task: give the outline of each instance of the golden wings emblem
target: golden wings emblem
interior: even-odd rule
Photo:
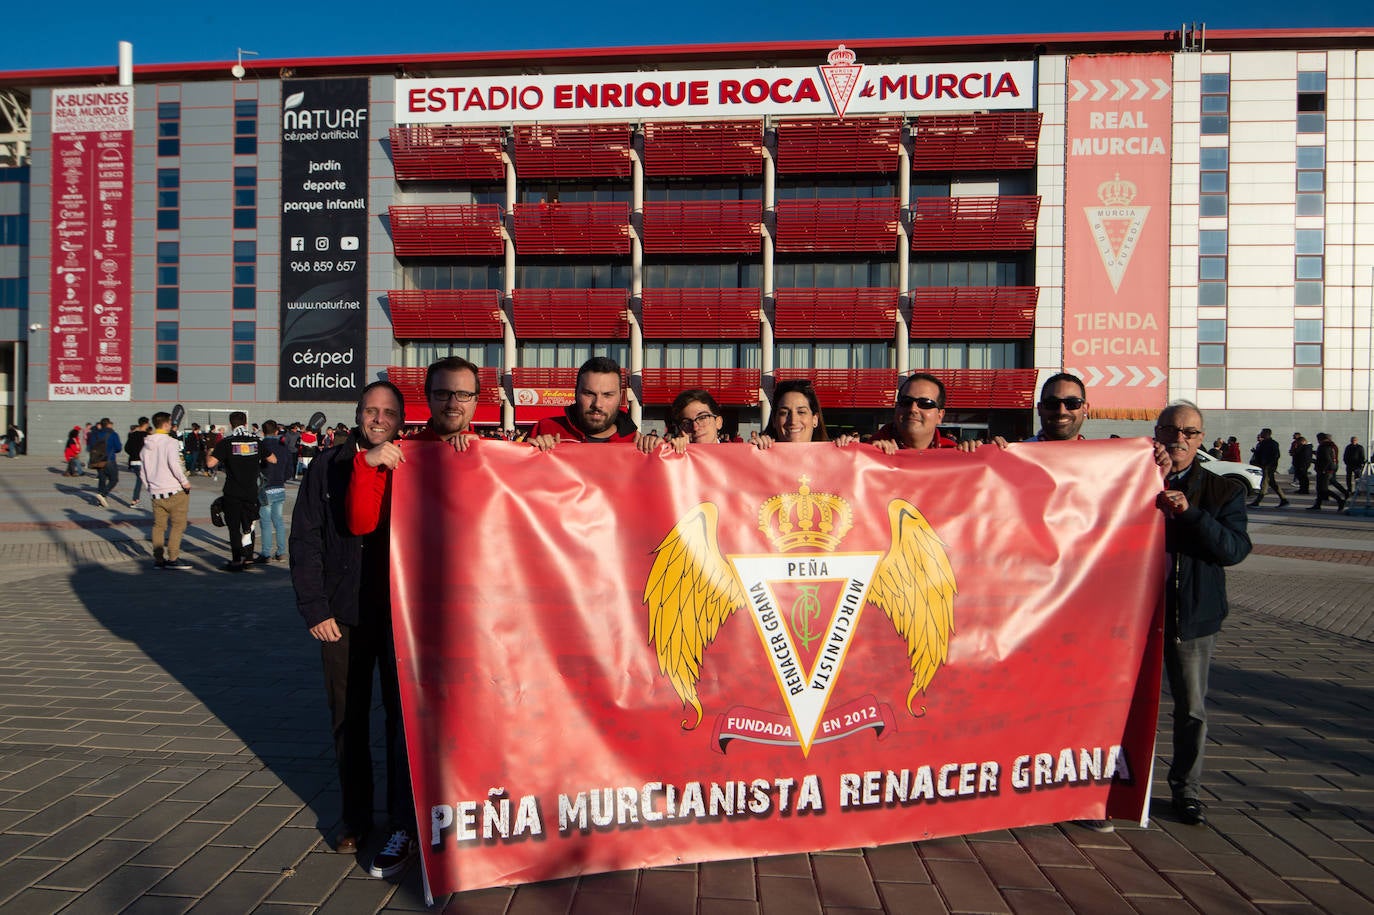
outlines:
[[[648,613],[649,642],[655,647],[660,670],[696,717],[682,722],[684,729],[696,728],[704,717],[697,691],[704,654],[728,618],[751,603],[735,564],[721,551],[717,537],[718,511],[714,503],[702,502],[683,515],[659,545],[644,590],[643,601]],[[895,499],[887,504],[892,541],[880,559],[872,552],[865,602],[882,609],[906,644],[912,679],[906,702],[908,713],[917,714],[913,705],[918,693],[923,693],[947,658],[953,623],[953,602],[958,590],[944,544],[920,511],[907,500]],[[804,477],[799,491],[770,499],[760,508],[760,527],[784,550],[808,547],[832,551],[851,524],[851,508],[837,495],[811,493]],[[805,556],[827,557],[826,551]]]

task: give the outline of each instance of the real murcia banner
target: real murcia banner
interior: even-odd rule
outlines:
[[[1159,689],[1164,526],[1153,501],[1161,482],[1145,439],[883,455],[872,448],[777,444],[766,452],[739,443],[644,455],[631,447],[566,444],[547,454],[523,445],[483,440],[462,454],[434,443],[408,442],[392,483],[392,608],[407,740],[427,885],[432,893],[676,863],[871,845],[1112,814],[1140,821],[1147,807]]]
[[[395,117],[399,124],[521,123],[525,122],[760,117],[767,115],[803,117],[1029,109],[1035,107],[1035,68],[1033,60],[899,65],[863,63],[855,52],[841,45],[815,66],[753,69],[621,72],[458,78],[398,79],[395,83]]]
[[[51,155],[50,343],[48,396],[50,400],[125,401],[131,400],[132,360],[133,137],[135,98],[132,86],[52,90]]]
[[[1085,379],[1094,412],[1126,418],[1152,418],[1167,400],[1169,273],[1169,221],[1172,126],[1172,55],[1075,56],[1068,61],[1066,140],[1064,312],[1064,367]]]

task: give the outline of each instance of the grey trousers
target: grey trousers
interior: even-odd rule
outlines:
[[[1173,752],[1168,779],[1174,798],[1198,798],[1204,761],[1207,725],[1205,703],[1210,665],[1217,638],[1216,633],[1208,636],[1187,640],[1166,639],[1164,647],[1164,666],[1173,700]]]

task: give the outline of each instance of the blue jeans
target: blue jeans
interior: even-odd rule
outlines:
[[[283,509],[286,496],[285,487],[263,487],[259,494],[259,509],[262,534],[262,552],[267,555],[283,555],[286,551],[286,541],[284,532]],[[269,545],[275,540],[275,549],[269,549]]]
[[[107,496],[118,486],[119,473],[117,460],[110,458],[103,467],[97,469],[98,491],[101,496]]]
[[[130,501],[136,504],[139,500],[143,489],[141,473],[141,462],[131,461],[129,465],[129,470],[133,474],[134,480],[133,490]]]

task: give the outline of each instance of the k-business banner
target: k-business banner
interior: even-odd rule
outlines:
[[[524,445],[482,441],[463,454],[433,443],[409,442],[392,486],[392,588],[402,694],[427,886],[435,893],[664,864],[889,843],[1109,814],[1139,820],[1146,808],[1158,701],[1164,526],[1153,501],[1162,484],[1145,440],[1117,440],[883,455],[870,448],[803,445],[694,447],[685,456],[569,443],[545,454]]]

